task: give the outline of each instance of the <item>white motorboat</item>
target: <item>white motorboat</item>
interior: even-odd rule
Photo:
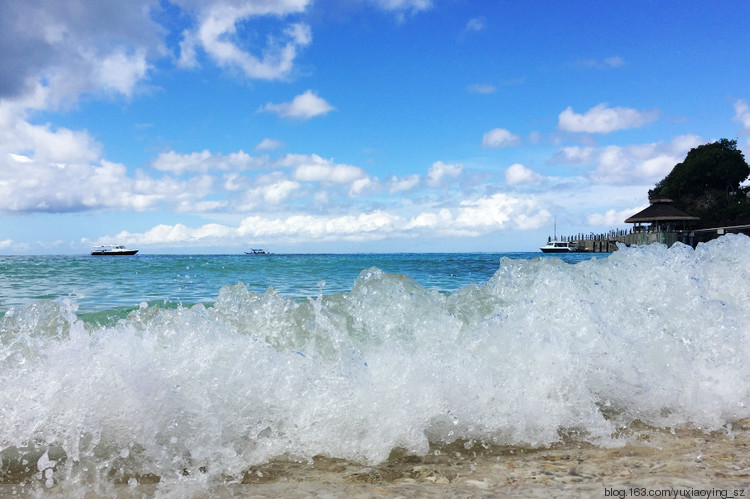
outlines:
[[[545,253],[558,253],[577,252],[579,251],[576,245],[572,242],[564,241],[550,240],[546,245],[540,248],[541,251]]]
[[[541,251],[545,253],[558,253],[579,252],[577,244],[571,241],[567,241],[557,240],[556,229],[556,219],[555,217],[554,226],[554,238],[548,238],[548,241],[546,245],[540,248]]]
[[[114,256],[125,255],[132,255],[136,254],[140,250],[136,249],[127,249],[124,245],[104,245],[96,246],[90,255],[97,255],[95,256],[104,255]]]

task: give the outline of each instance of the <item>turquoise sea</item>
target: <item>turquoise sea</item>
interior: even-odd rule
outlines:
[[[695,249],[682,245],[623,248],[609,255],[578,254],[555,257],[538,254],[176,255],[139,254],[131,257],[58,256],[0,256],[0,484],[12,484],[22,492],[52,490],[71,497],[90,489],[106,496],[116,483],[135,487],[146,478],[166,492],[177,490],[198,496],[211,484],[239,482],[252,467],[280,459],[304,463],[320,455],[366,466],[385,462],[394,451],[422,456],[461,442],[495,448],[541,448],[569,438],[590,445],[622,445],[622,429],[636,423],[657,428],[696,428],[708,431],[730,428],[733,422],[750,416],[750,237],[729,234]]]
[[[81,315],[105,312],[97,317],[132,308],[143,302],[151,304],[209,304],[215,301],[222,286],[243,283],[248,290],[263,293],[270,287],[283,296],[297,301],[322,294],[327,295],[350,290],[360,272],[371,267],[390,273],[407,275],[426,288],[450,293],[470,284],[486,282],[495,272],[502,258],[519,259],[550,258],[542,253],[377,254],[166,255],[142,253],[124,257],[80,255],[74,256],[0,256],[0,312],[41,300],[58,301],[68,299],[76,304]],[[573,263],[607,255],[575,253],[559,256],[563,261]]]

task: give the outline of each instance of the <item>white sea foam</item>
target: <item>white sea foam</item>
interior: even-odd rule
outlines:
[[[384,273],[374,268],[363,271],[349,292],[297,303],[274,292],[252,293],[242,285],[223,287],[215,306],[169,309],[143,305],[113,326],[95,327],[76,319],[74,305],[43,302],[7,313],[0,324],[0,403],[2,470],[49,485],[60,482],[95,484],[130,481],[151,474],[161,477],[162,484],[239,479],[248,467],[280,457],[306,460],[320,454],[367,463],[382,462],[395,447],[423,455],[431,446],[461,439],[503,445],[546,446],[566,435],[601,445],[614,445],[616,430],[637,420],[656,426],[721,429],[750,414],[750,238],[727,236],[693,250],[685,246],[624,248],[607,258],[570,265],[556,259],[502,260],[493,279],[446,295],[423,288],[407,276]]]

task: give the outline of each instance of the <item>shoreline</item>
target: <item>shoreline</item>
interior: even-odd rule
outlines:
[[[333,458],[317,457],[309,463],[278,461],[248,468],[239,484],[212,484],[190,479],[172,484],[136,483],[103,486],[118,497],[207,497],[352,497],[359,498],[382,497],[566,497],[574,495],[586,497],[744,497],[750,496],[750,418],[735,423],[730,431],[705,432],[687,429],[674,430],[643,428],[626,430],[628,443],[619,447],[601,447],[575,441],[565,441],[547,448],[497,447],[467,446],[457,443],[432,449],[426,456],[400,455],[397,451],[383,464],[368,466]],[[46,488],[7,484],[0,485],[0,497],[24,497]],[[45,495],[66,496],[87,486],[63,482],[44,490]],[[101,497],[95,491],[86,490],[86,498]]]
[[[312,480],[325,484],[328,490],[358,497],[400,496],[405,497],[438,497],[444,495],[455,497],[499,497],[507,495],[533,497],[569,496],[574,493],[595,497],[686,497],[747,497],[750,493],[750,419],[735,424],[730,434],[724,431],[707,433],[697,430],[671,430],[648,428],[628,431],[628,443],[620,447],[601,447],[574,441],[565,441],[546,448],[532,449],[515,447],[483,448],[477,445],[465,450],[458,443],[443,448],[437,456],[433,451],[426,456],[395,456],[379,466],[365,467],[334,460],[323,460],[310,466],[275,468],[274,463],[256,468],[263,476],[246,476],[245,480],[262,486],[252,492],[259,497],[270,497],[275,493],[294,493],[295,483],[302,486],[301,495]]]

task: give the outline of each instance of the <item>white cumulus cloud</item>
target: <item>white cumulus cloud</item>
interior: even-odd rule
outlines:
[[[280,18],[305,11],[308,0],[292,0],[241,2],[194,2],[190,0],[176,0],[177,4],[188,10],[195,10],[198,14],[198,27],[194,30],[186,31],[181,43],[180,64],[184,67],[193,67],[198,65],[196,47],[200,47],[220,66],[240,68],[248,78],[272,80],[284,78],[290,74],[299,49],[310,44],[312,37],[310,27],[303,23],[290,23],[282,30],[269,38],[265,46],[259,50],[260,54],[253,54],[234,43],[234,38],[238,24],[269,16]]]
[[[658,110],[651,110],[641,111],[631,108],[617,107],[611,108],[603,103],[590,109],[584,114],[575,113],[570,106],[560,113],[558,117],[558,128],[565,131],[606,134],[619,130],[638,128],[657,119],[660,114]]]
[[[84,8],[75,8],[68,2],[46,2],[30,0],[21,2],[4,2],[0,8],[0,30],[3,46],[0,52],[0,66],[13,69],[4,72],[0,82],[0,98],[22,99],[34,91],[38,85],[44,88],[43,109],[53,109],[74,103],[81,93],[111,92],[131,96],[140,82],[146,78],[151,67],[149,60],[164,56],[165,49],[160,28],[150,15],[152,9],[158,9],[158,3],[151,0],[124,2],[87,2]]]
[[[463,170],[463,166],[460,164],[447,164],[437,160],[429,169],[427,177],[427,184],[431,187],[437,187],[441,185],[446,177],[453,178],[459,177]]]
[[[558,162],[569,165],[585,165],[590,163],[596,152],[596,148],[592,147],[570,146],[563,147],[555,154],[551,160],[553,162]]]
[[[393,176],[388,182],[388,188],[390,193],[403,192],[410,191],[418,186],[420,182],[420,175],[414,174],[403,177],[399,177]]]
[[[548,220],[548,214],[534,198],[518,198],[500,193],[488,196],[473,200],[462,201],[455,217],[454,227],[474,230],[481,234],[486,230],[496,230],[508,228],[523,229],[533,229],[541,227]]]
[[[309,155],[289,154],[277,162],[277,165],[293,169],[293,176],[295,180],[303,182],[324,182],[336,184],[346,184],[367,177],[367,173],[362,168],[344,164],[338,164],[314,154]]]
[[[516,146],[521,143],[520,137],[503,128],[495,128],[484,134],[482,142],[482,146],[490,148],[496,148]]]
[[[603,213],[599,213],[589,214],[586,218],[587,223],[592,226],[603,227],[609,228],[623,225],[625,220],[634,214],[646,208],[647,204],[635,207],[621,210],[610,209]]]
[[[262,190],[262,194],[264,201],[274,204],[278,204],[283,202],[291,196],[296,191],[300,188],[300,184],[296,182],[288,180],[282,180],[272,184],[263,188]]]
[[[357,241],[380,240],[388,238],[410,238],[426,234],[439,237],[450,236],[476,236],[503,229],[536,229],[549,222],[549,212],[543,208],[537,199],[527,196],[522,199],[503,194],[496,194],[462,202],[436,210],[424,206],[409,215],[394,209],[389,210],[377,209],[345,214],[316,215],[300,212],[277,216],[258,214],[246,217],[236,227],[215,223],[193,228],[181,224],[156,226],[142,233],[120,232],[115,238],[129,245],[154,245],[237,244],[243,244],[248,238],[279,242],[338,241]]]
[[[178,175],[188,173],[206,172],[218,170],[245,170],[264,166],[267,158],[261,157],[253,157],[241,150],[227,155],[213,154],[207,150],[203,151],[186,154],[182,154],[171,151],[160,154],[151,164],[152,168]]]
[[[701,144],[701,139],[693,135],[675,137],[671,142],[667,143],[660,142],[645,144],[625,146],[607,146],[599,152],[596,164],[595,171],[590,174],[590,179],[596,183],[630,185],[635,184],[648,185],[657,182],[667,175],[677,163],[682,162],[689,150]]]
[[[260,108],[258,112],[268,112],[277,114],[282,117],[295,118],[295,119],[306,120],[319,115],[324,115],[334,109],[328,102],[318,96],[311,90],[307,90],[306,92],[294,97],[292,101],[278,104],[268,103]]]
[[[376,193],[381,189],[380,182],[368,176],[354,180],[351,184],[349,191],[349,196],[354,197],[358,197]]]
[[[734,104],[734,108],[735,112],[734,121],[738,122],[742,127],[742,133],[746,135],[750,135],[750,107],[745,99],[739,99]],[[748,140],[748,145],[750,145],[750,140]]]
[[[284,147],[285,144],[279,140],[269,138],[265,138],[255,146],[254,150],[259,151],[268,151],[278,149]]]
[[[510,166],[506,171],[505,176],[505,180],[508,185],[537,185],[541,184],[543,180],[543,176],[537,173],[521,164],[517,163]]]
[[[132,53],[127,53],[123,50],[116,51],[103,57],[96,66],[96,75],[98,80],[105,89],[112,89],[126,96],[131,96],[138,82],[145,78],[150,67],[147,61],[147,52],[143,49],[139,49]]]

